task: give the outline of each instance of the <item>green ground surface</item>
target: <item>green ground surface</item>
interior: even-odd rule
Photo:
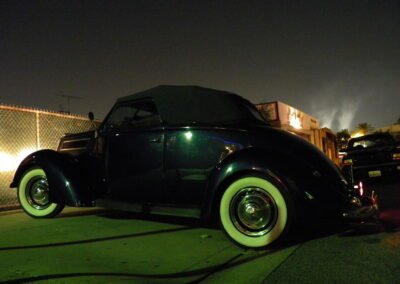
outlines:
[[[233,246],[221,231],[197,226],[189,220],[155,219],[137,219],[135,215],[94,209],[86,210],[67,208],[59,218],[41,220],[33,219],[18,210],[0,213],[0,283],[207,283],[400,283],[400,232],[395,232],[356,236],[336,234],[296,243],[284,248],[259,251],[247,250]]]
[[[0,279],[10,283],[30,282],[51,283],[184,283],[201,281],[215,283],[222,281],[236,282],[238,281],[259,283],[295,249],[289,248],[277,251],[250,252],[232,245],[221,231],[210,229],[145,220],[132,219],[130,214],[110,214],[94,210],[82,211],[69,208],[60,218],[40,220],[32,219],[19,211],[1,216],[0,255],[1,262]],[[274,261],[268,260],[272,254]],[[245,279],[240,279],[248,273]]]

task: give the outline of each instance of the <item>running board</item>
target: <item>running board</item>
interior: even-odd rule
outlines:
[[[95,206],[116,210],[122,211],[126,211],[138,213],[151,214],[158,215],[175,216],[193,218],[199,219],[201,216],[201,210],[197,208],[191,207],[179,207],[171,205],[148,204],[132,203],[128,203],[119,201],[111,200],[100,199],[95,201]]]

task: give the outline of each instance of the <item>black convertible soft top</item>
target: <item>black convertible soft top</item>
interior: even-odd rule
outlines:
[[[194,124],[203,125],[227,123],[248,120],[255,120],[260,121],[262,119],[255,107],[250,102],[239,96],[229,92],[217,90],[196,86],[181,86],[162,85],[125,97],[119,98],[117,103],[125,103],[133,100],[152,99],[155,103],[162,120],[169,125]]]

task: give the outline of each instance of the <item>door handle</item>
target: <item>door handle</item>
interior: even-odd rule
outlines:
[[[161,137],[155,137],[157,138],[153,138],[149,141],[152,143],[160,143],[161,141]]]

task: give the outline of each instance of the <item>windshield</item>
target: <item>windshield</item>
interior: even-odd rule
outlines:
[[[369,148],[381,147],[385,146],[389,146],[393,145],[393,141],[390,137],[386,136],[379,136],[375,137],[368,137],[355,140],[349,142],[349,147],[347,147],[351,150],[359,150]]]
[[[142,127],[146,127],[160,125],[161,121],[154,103],[151,101],[134,101],[129,103],[119,104],[111,110],[104,123],[103,122],[103,127],[111,129],[123,130],[127,130]]]
[[[244,99],[243,100],[245,106],[249,112],[252,118],[254,118],[259,121],[262,121],[264,123],[268,124],[268,123],[264,118],[262,115],[255,106],[248,101]]]

